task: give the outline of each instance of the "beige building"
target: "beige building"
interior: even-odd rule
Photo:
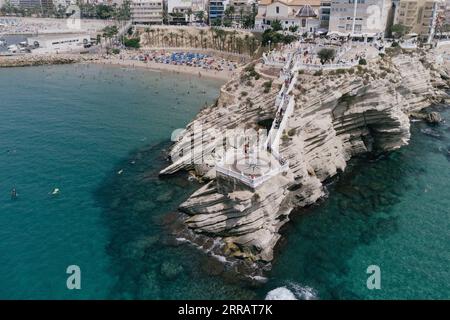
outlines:
[[[276,20],[281,22],[283,29],[287,29],[291,26],[298,26],[300,32],[315,32],[319,29],[320,25],[319,15],[321,3],[321,0],[261,0],[258,5],[258,12],[255,21],[255,28],[264,30],[270,27],[271,23]]]
[[[163,0],[132,0],[130,5],[132,22],[134,24],[162,24],[163,20]]]
[[[408,27],[409,33],[417,33],[422,38],[428,38],[429,35],[434,33],[434,26],[436,21],[438,6],[438,1],[428,0],[400,0],[397,4],[395,12],[394,24],[400,24]]]
[[[382,36],[385,34],[388,22],[388,17],[392,7],[392,0],[332,0],[331,5],[329,25],[329,34],[335,34],[343,36],[360,37],[365,37],[369,38],[373,37]]]
[[[237,25],[241,25],[243,20],[247,15],[251,15],[254,7],[254,5],[256,9],[257,4],[255,1],[251,0],[229,0],[227,7],[233,7],[234,11],[231,18],[232,18],[233,23]]]

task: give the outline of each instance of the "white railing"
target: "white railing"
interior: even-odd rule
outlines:
[[[309,64],[297,63],[295,71],[296,70],[331,70],[344,69],[348,69],[358,65],[359,61],[356,61],[352,63],[334,64],[323,64],[325,65],[319,64]]]
[[[276,55],[276,53],[270,52],[267,54],[268,53],[263,53],[263,60],[265,65],[268,65],[278,67],[283,67],[286,63],[286,61],[282,61],[281,58],[285,58],[282,54]]]
[[[281,157],[278,152],[279,142],[286,126],[289,118],[294,109],[295,100],[293,96],[289,96],[294,87],[297,79],[295,73],[299,58],[296,51],[296,53],[289,53],[288,58],[281,72],[280,78],[284,80],[291,78],[288,85],[285,80],[275,100],[275,106],[277,110],[276,116],[282,115],[281,119],[278,123],[277,118],[273,122],[267,138],[264,144],[263,151],[270,150],[270,154],[278,161],[279,166],[258,177],[254,177],[246,175],[241,172],[234,171],[225,167],[222,161],[216,162],[216,171],[223,174],[237,179],[250,187],[255,188],[279,173],[289,169],[289,165],[288,161]],[[222,159],[226,160],[226,156]]]
[[[439,46],[450,45],[450,39],[448,40],[439,40],[436,45],[437,48],[441,47]]]
[[[288,162],[284,160],[286,162],[282,166],[272,169],[268,172],[263,174],[262,176],[256,177],[251,177],[246,175],[241,172],[237,172],[224,167],[220,164],[216,164],[216,171],[221,173],[227,176],[230,176],[239,180],[250,187],[255,188],[259,186],[266,181],[280,173],[286,171],[288,168]]]
[[[270,131],[269,134],[266,144],[268,146],[270,146],[270,150],[274,150],[276,152],[278,151],[279,143],[280,140],[284,130],[287,124],[288,119],[290,116],[293,110],[293,108],[295,101],[294,97],[291,96],[284,111],[283,110],[284,113],[282,118],[278,125],[278,128],[276,128],[277,124],[274,122],[273,126]]]

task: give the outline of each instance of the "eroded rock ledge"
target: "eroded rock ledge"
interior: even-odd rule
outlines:
[[[369,152],[377,153],[394,150],[408,144],[410,137],[409,115],[445,98],[448,75],[435,63],[432,53],[419,52],[388,55],[370,62],[367,66],[359,66],[347,71],[342,70],[326,72],[320,75],[300,72],[294,91],[296,104],[283,135],[279,153],[289,161],[289,172],[274,177],[267,183],[258,188],[253,189],[216,175],[213,158],[205,158],[202,165],[191,165],[188,160],[200,160],[201,153],[189,152],[163,170],[160,174],[171,174],[179,170],[195,170],[197,174],[211,180],[180,205],[184,228],[177,228],[176,235],[180,240],[189,241],[208,252],[225,257],[229,261],[239,261],[248,267],[259,270],[270,268],[270,262],[273,258],[273,249],[280,237],[279,228],[288,221],[289,214],[293,208],[311,205],[325,195],[323,181],[346,169],[346,164],[353,156]],[[180,151],[189,148],[194,127],[200,125],[204,129],[215,129],[219,136],[204,136],[201,141],[205,150],[213,150],[217,141],[221,139],[226,129],[257,127],[275,117],[274,101],[281,84],[272,70],[257,62],[253,72],[244,69],[232,80],[222,87],[220,96],[214,105],[201,111],[170,151],[172,159],[179,158]]]

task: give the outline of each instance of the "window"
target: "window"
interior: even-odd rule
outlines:
[[[279,7],[277,5],[276,9],[276,13],[279,14]]]

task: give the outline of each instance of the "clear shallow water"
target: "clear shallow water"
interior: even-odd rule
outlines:
[[[442,137],[434,138],[421,132],[427,125],[414,123],[411,145],[377,161],[354,161],[348,171],[330,186],[330,196],[318,206],[299,211],[285,229],[268,283],[259,288],[252,288],[237,281],[233,274],[224,273],[220,265],[188,245],[176,245],[168,235],[164,226],[175,218],[171,212],[199,186],[182,175],[159,180],[157,173],[165,163],[161,151],[169,146],[168,138],[173,129],[184,126],[206,101],[210,102],[217,96],[220,83],[181,76],[166,76],[141,70],[129,70],[97,66],[57,66],[0,70],[0,249],[0,298],[57,298],[113,298],[117,299],[148,298],[184,299],[263,298],[268,291],[286,285],[301,298],[449,298],[450,263],[449,187],[450,131],[448,123],[434,129]],[[71,264],[78,264],[82,271],[82,291],[67,291],[65,268]],[[371,264],[379,264],[382,274],[382,291],[371,291],[366,288],[366,267]],[[17,187],[19,199],[11,202],[9,193],[13,185]],[[61,189],[60,195],[54,198],[48,194],[56,187]],[[445,110],[444,117],[450,122],[450,113]]]
[[[353,161],[345,173],[329,187],[330,196],[318,206],[302,210],[292,217],[294,221],[285,228],[286,241],[279,248],[271,279],[265,288],[286,286],[303,297],[329,299],[450,299],[450,109],[441,110],[446,123],[434,128],[418,121],[412,125],[412,138],[409,146],[374,161],[364,159]],[[368,276],[366,272],[368,265],[378,265],[381,269],[381,290],[370,290],[365,286]],[[423,131],[436,135],[431,136]]]
[[[168,75],[164,76],[146,71],[83,65],[8,69],[0,69],[0,284],[0,298],[109,298],[118,278],[111,256],[106,249],[111,241],[109,220],[95,194],[105,178],[117,175],[116,165],[134,150],[167,142],[173,130],[184,126],[198,111],[205,102],[212,102],[217,96],[220,83],[182,76]],[[66,267],[72,264],[80,265],[82,273],[82,290],[75,292],[66,289]],[[10,200],[10,190],[15,185],[20,197],[15,201]],[[55,188],[62,190],[56,198],[48,194]],[[151,168],[153,159],[149,158],[145,165]],[[160,156],[161,147],[153,152]],[[192,187],[188,185],[185,190],[188,194]],[[128,172],[124,171],[122,176],[126,177]]]

